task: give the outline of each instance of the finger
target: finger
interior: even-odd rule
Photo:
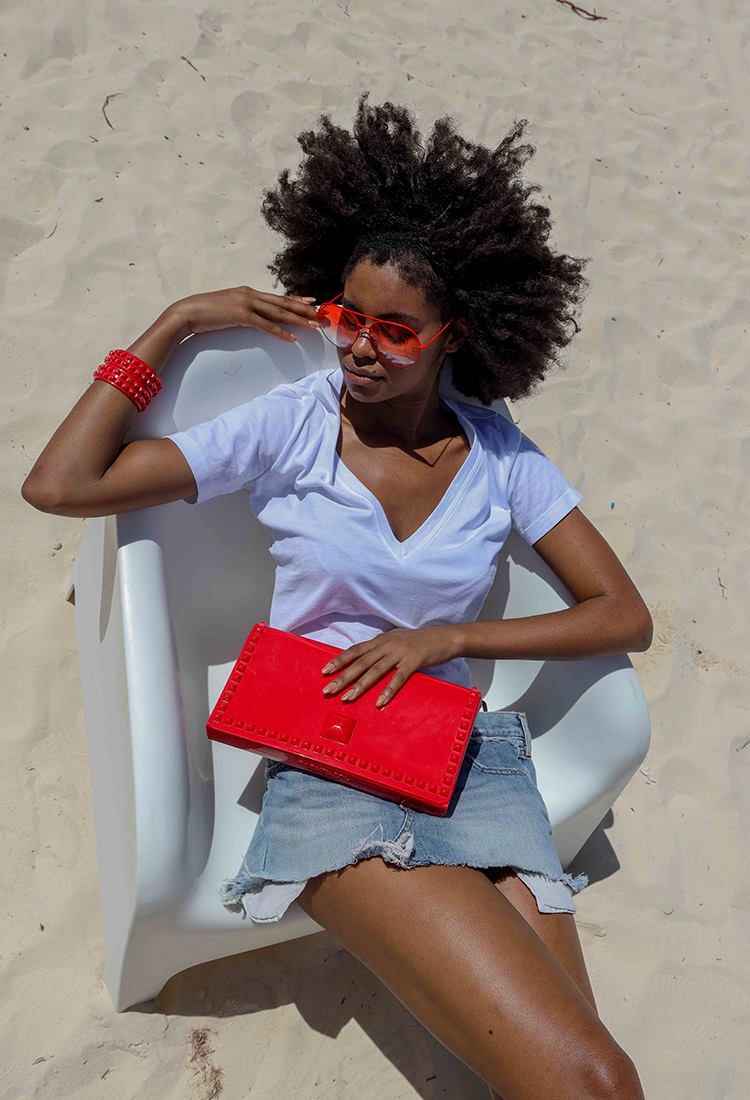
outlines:
[[[303,301],[316,299],[312,296],[308,296],[277,294],[270,292],[261,291],[253,288],[252,293],[257,298],[270,303],[280,303],[298,300]]]
[[[301,301],[297,301],[290,299],[285,299],[284,303],[277,305],[273,303],[267,303],[267,309],[274,311],[274,316],[281,319],[288,319],[293,322],[311,320],[317,318],[317,312],[316,308],[312,302]]]
[[[393,660],[385,656],[369,667],[364,674],[354,676],[352,686],[341,695],[342,700],[349,701],[359,697],[372,686],[382,679],[387,672],[393,667]]]
[[[279,337],[289,342],[298,342],[298,337],[275,325],[259,317],[254,316],[247,324],[252,327]]]
[[[373,664],[372,654],[365,654],[356,660],[347,668],[338,675],[335,680],[329,682],[323,689],[324,694],[331,695],[350,684],[367,670],[381,666],[380,671],[375,679],[384,674],[387,668],[392,666],[387,664],[383,667],[383,658]]]
[[[348,663],[352,660],[373,648],[372,642],[356,643],[345,651],[335,655],[321,670],[322,674],[331,674]]]
[[[319,324],[312,306],[299,304],[299,309],[305,313],[298,313],[293,311],[291,307],[278,306],[270,303],[264,303],[262,316],[287,324],[311,328],[318,328]]]
[[[296,322],[299,317],[303,319],[315,319],[316,311],[313,303],[316,299],[299,299],[294,296],[286,296],[268,295],[255,291],[254,302],[256,309],[260,301],[263,305],[263,314],[277,320],[287,321],[290,319]]]
[[[383,668],[374,667],[348,691],[341,696],[342,701],[352,701],[366,691],[374,684],[381,680],[389,668],[393,667],[392,663]],[[396,674],[378,696],[376,702],[378,706],[385,705],[396,693],[401,685],[409,677],[405,675],[399,684]]]
[[[385,688],[381,691],[376,700],[376,707],[381,708],[391,701],[394,696],[408,679],[411,674],[400,668],[391,678]]]
[[[419,669],[421,665],[412,663],[407,665],[403,663],[398,665],[393,675],[375,700],[375,706],[380,707],[385,706],[396,694],[407,681],[410,675]]]

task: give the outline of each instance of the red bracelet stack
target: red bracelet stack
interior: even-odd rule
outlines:
[[[93,377],[111,384],[122,391],[136,404],[138,411],[142,412],[162,387],[161,381],[157,373],[146,363],[138,357],[125,350],[117,349],[109,352],[104,361],[94,372]]]

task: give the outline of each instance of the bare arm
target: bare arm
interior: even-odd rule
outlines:
[[[39,510],[61,515],[80,517],[104,515],[150,506],[191,495],[196,492],[195,482],[184,456],[170,440],[158,439],[136,440],[123,448],[122,442],[138,412],[132,400],[115,387],[100,379],[94,379],[56,431],[37,459],[21,488],[23,498]],[[127,350],[140,357],[160,375],[172,352],[190,332],[181,313],[171,305],[157,319]]]
[[[637,588],[615,553],[598,530],[576,507],[534,544],[534,548],[565,585],[578,603],[562,610],[519,618],[461,623],[453,627],[455,655],[473,658],[546,660],[551,659],[578,659],[648,650],[652,642],[653,626],[651,615]]]
[[[20,490],[24,500],[42,512],[75,517],[102,516],[149,507],[196,495],[197,487],[190,467],[180,448],[168,439],[141,439],[123,446],[123,440],[139,410],[130,398],[104,380],[94,379],[42,451]],[[160,375],[175,347],[189,334],[236,326],[256,328],[292,342],[298,338],[281,327],[279,322],[301,326],[318,326],[312,299],[268,293],[242,286],[192,295],[169,306],[127,350],[141,358]]]

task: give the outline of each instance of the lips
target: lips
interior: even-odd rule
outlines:
[[[376,375],[368,374],[364,372],[352,369],[353,368],[346,367],[345,369],[350,373],[358,377],[361,377],[372,380],[385,378],[385,375],[380,374]]]

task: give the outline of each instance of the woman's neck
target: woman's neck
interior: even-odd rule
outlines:
[[[425,393],[410,392],[377,402],[360,402],[351,396],[344,381],[339,397],[342,413],[361,438],[373,443],[389,442],[411,450],[430,445],[447,434],[455,434],[455,422],[453,416],[441,403],[438,387],[435,382]]]

